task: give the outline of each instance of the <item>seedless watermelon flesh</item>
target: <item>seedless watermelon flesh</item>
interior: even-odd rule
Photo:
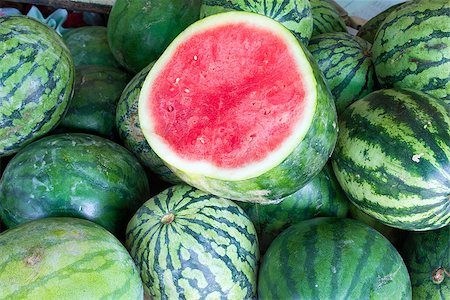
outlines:
[[[177,175],[192,185],[220,196],[250,201],[275,200],[281,194],[292,193],[318,172],[325,163],[334,146],[336,135],[336,113],[329,93],[320,76],[297,39],[279,23],[267,17],[247,12],[229,12],[208,17],[195,23],[182,32],[166,50],[148,74],[141,92],[139,104],[139,116],[144,135],[153,149]],[[316,139],[321,141],[309,146],[309,153],[302,144]],[[311,166],[307,161],[319,156],[319,165]],[[302,168],[301,172],[289,172],[288,168]],[[318,129],[319,133],[311,136],[310,132]],[[322,150],[313,149],[318,145],[324,146]]]

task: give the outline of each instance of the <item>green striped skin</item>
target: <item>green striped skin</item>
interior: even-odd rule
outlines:
[[[120,299],[126,300],[143,299],[143,287],[137,269],[126,249],[115,237],[103,228],[89,221],[75,218],[47,218],[34,221],[6,231],[0,234],[0,298],[5,299]]]
[[[146,140],[141,130],[138,115],[138,108],[139,96],[144,80],[155,62],[152,62],[138,73],[128,84],[123,91],[117,104],[115,124],[120,138],[128,149],[133,152],[143,165],[148,168],[164,181],[175,184],[182,182],[163,162],[159,157],[152,149]]]
[[[110,12],[108,20],[107,29],[108,42],[115,58],[121,65],[131,72],[137,73],[151,62],[158,58],[172,40],[182,31],[188,26],[198,20],[200,11],[201,0],[137,0],[133,1],[125,0],[116,0]]]
[[[68,49],[55,31],[36,20],[21,15],[0,17],[0,152],[0,156],[4,156],[14,154],[22,147],[52,130],[57,124],[65,113],[73,93],[74,71],[73,62]]]
[[[107,28],[103,26],[84,26],[77,28],[68,30],[62,36],[65,43],[71,52],[75,66],[84,65],[104,65],[119,68],[120,64],[115,59],[109,47],[107,36]]]
[[[126,245],[141,274],[145,289],[151,299],[256,299],[256,282],[259,253],[257,236],[253,225],[241,208],[231,201],[205,193],[187,185],[175,185],[153,197],[142,206],[128,224]]]
[[[307,45],[313,30],[313,18],[311,10],[311,6],[308,0],[267,0],[263,1],[257,0],[203,0],[200,13],[201,18],[215,14],[232,10],[252,12],[267,16],[281,23],[295,35],[297,39],[301,41],[305,45]]]
[[[332,160],[333,169],[340,184],[352,202],[369,215],[390,226],[402,229],[418,231],[440,228],[450,223],[450,204],[449,200],[450,188],[450,108],[443,101],[418,91],[403,89],[387,89],[374,92],[350,105],[341,116],[339,126],[340,131],[335,151]]]
[[[417,89],[429,93],[438,98],[444,99],[450,105],[450,2],[446,0],[417,0],[406,3],[390,14],[385,20],[378,31],[373,44],[373,56],[377,78],[383,87],[396,87]]]
[[[388,15],[392,12],[398,9],[398,7],[402,5],[402,4],[406,2],[402,2],[392,6],[385,10],[381,12],[369,20],[364,24],[360,27],[356,35],[372,44],[374,40],[376,33]]]
[[[100,65],[83,65],[76,67],[76,74],[74,94],[72,101],[66,114],[62,120],[59,127],[59,131],[64,132],[84,132],[104,136],[110,138],[114,136],[116,131],[115,122],[116,109],[118,101],[123,90],[129,81],[129,75],[122,70],[112,67]]]
[[[318,175],[317,175],[302,188],[291,195],[285,197],[277,204],[269,204],[265,205],[252,203],[236,202],[246,213],[253,223],[258,234],[260,249],[263,254],[266,251],[273,239],[285,229],[293,224],[309,219],[320,216],[343,217],[347,216],[348,204],[348,200],[339,185],[330,166],[327,164]]]
[[[450,225],[437,230],[422,232],[410,232],[405,239],[402,250],[402,255],[411,277],[412,287],[413,299],[445,300],[450,299]]]
[[[335,7],[330,1],[324,0],[310,0],[311,7],[313,19],[313,28],[312,37],[316,36],[320,34],[332,32],[347,32],[347,28],[345,22],[338,12]]]
[[[336,109],[340,115],[348,105],[370,93],[374,90],[375,80],[375,72],[373,63],[370,54],[371,44],[360,38],[347,33],[339,32],[327,33],[313,37],[309,43],[308,48],[324,74],[327,83],[335,99]]]
[[[121,238],[125,232],[126,224],[136,210],[149,196],[149,186],[145,172],[133,155],[121,146],[103,138],[86,134],[59,134],[43,138],[29,145],[19,152],[9,163],[0,182],[0,216],[5,225],[9,227],[32,220],[52,216],[65,216],[85,218],[98,223]]]
[[[262,260],[258,281],[258,295],[260,300],[271,299],[390,299],[411,299],[411,284],[405,264],[396,249],[378,232],[366,225],[355,220],[323,217],[301,222],[290,227],[278,236],[271,245]]]

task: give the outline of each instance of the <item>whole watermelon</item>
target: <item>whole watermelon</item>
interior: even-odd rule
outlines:
[[[143,286],[138,272],[132,260],[125,247],[111,234],[103,228],[89,221],[75,218],[46,218],[27,223],[6,231],[0,234],[0,298],[5,299],[111,299],[133,300],[143,299]]]
[[[73,93],[74,77],[74,66],[70,53],[60,36],[51,28],[29,17],[18,15],[19,16],[0,16],[0,157],[13,154],[30,142],[44,135],[56,127],[66,111]]]
[[[41,139],[32,143],[15,155],[6,168],[0,183],[0,216],[3,222],[9,227],[36,219],[54,216],[68,216],[88,219],[101,225],[119,237],[123,236],[127,222],[137,209],[149,196],[149,185],[145,172],[135,157],[123,147],[106,139],[92,135],[75,133],[52,135]]]
[[[239,206],[231,201],[208,194],[187,185],[175,185],[148,200],[136,213],[127,226],[126,245],[140,272],[147,294],[153,299],[254,299],[256,295],[256,282],[259,254],[257,237],[253,224]]]
[[[440,228],[450,224],[449,197],[450,187],[450,107],[441,100],[419,91],[396,88],[376,91],[350,105],[341,116],[339,124],[340,133],[332,160],[333,169],[340,184],[351,201],[367,214],[390,226],[402,229],[420,231]]]
[[[407,269],[400,255],[387,239],[370,227],[355,220],[324,217],[304,221],[290,227],[281,233],[272,243],[262,260],[259,274],[258,293],[259,299],[371,299],[375,300],[394,299],[411,299],[411,284]]]
[[[334,3],[330,0],[310,0],[311,7],[313,19],[313,28],[312,37],[325,33],[336,32],[347,32],[347,28],[344,20],[341,16],[339,12],[336,8]]]

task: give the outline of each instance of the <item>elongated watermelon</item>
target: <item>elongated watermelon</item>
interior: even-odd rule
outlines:
[[[387,239],[375,230],[364,224],[355,220],[323,217],[301,222],[290,227],[280,234],[271,245],[262,260],[259,276],[258,291],[259,299],[375,299],[411,299],[411,284],[407,269],[400,255]]]
[[[254,299],[256,295],[256,282],[259,253],[257,236],[253,225],[241,208],[232,201],[212,196],[187,185],[175,185],[153,197],[140,208],[128,224],[126,244],[141,274],[145,289],[151,299]]]
[[[308,0],[281,0],[283,1],[271,0],[262,1],[254,0],[203,0],[200,13],[201,18],[222,12],[233,11],[241,11],[252,12],[267,16],[281,23],[293,33],[297,39],[307,45],[313,30],[313,19],[311,5]]]
[[[272,202],[295,192],[320,171],[328,159],[334,147],[337,134],[337,118],[332,96],[324,82],[320,71],[300,42],[281,24],[269,18],[255,13],[241,12],[227,12],[207,17],[193,24],[177,37],[157,61],[147,76],[140,94],[139,105],[139,119],[144,136],[154,151],[181,179],[200,189],[219,196],[236,200],[256,202]]]
[[[275,204],[262,204],[242,202],[236,202],[246,213],[253,223],[258,234],[259,243],[261,252],[265,252],[274,238],[278,235],[285,229],[292,225],[308,219],[321,216],[340,217],[345,217],[347,214],[349,201],[337,182],[331,167],[327,164],[318,175],[317,175],[302,188],[292,194],[281,199],[279,203]]]
[[[441,100],[418,91],[405,89],[387,89],[374,92],[350,105],[341,116],[339,126],[340,131],[332,162],[335,174],[344,191],[355,205],[371,216],[390,226],[408,230],[422,230],[437,229],[450,223],[450,207],[449,203],[450,181],[450,108]]]
[[[136,210],[150,196],[149,185],[145,172],[135,157],[123,147],[106,139],[93,135],[73,133],[69,134],[52,135],[34,142],[23,149],[10,161],[0,182],[0,216],[4,223],[9,227],[35,219],[53,216],[65,216],[85,218],[98,223],[121,238],[125,232],[126,224]]]
[[[450,105],[450,0],[416,0],[405,3],[388,15],[377,32],[373,45],[373,55],[377,77],[383,87],[397,87],[418,89],[443,99]]]
[[[311,7],[313,19],[313,30],[312,35],[313,37],[324,33],[337,32],[347,32],[347,28],[345,22],[338,11],[331,1],[327,0],[310,0]]]
[[[0,16],[0,152],[0,156],[4,156],[14,154],[22,147],[52,130],[62,118],[66,111],[72,96],[74,79],[74,67],[70,53],[60,36],[52,29],[36,20],[23,16]]]
[[[333,32],[317,35],[311,39],[308,48],[324,74],[326,82],[334,97],[338,114],[342,113],[347,106],[373,91],[375,83],[375,72],[370,50],[372,45],[366,41],[360,38],[344,32]]]
[[[5,299],[112,299],[134,300],[143,299],[143,286],[136,267],[126,249],[113,235],[103,228],[89,221],[75,218],[47,218],[30,222],[4,232],[0,234],[0,298]]]
[[[402,251],[403,256],[411,277],[413,299],[432,299],[441,300],[450,299],[450,225],[437,230],[421,232],[409,232],[404,241]]]
[[[138,73],[134,77],[128,84],[123,91],[117,105],[115,121],[116,127],[120,138],[128,149],[134,153],[143,165],[147,167],[156,174],[163,180],[173,184],[182,183],[182,180],[175,175],[163,162],[148,144],[142,132],[139,121],[138,112],[139,95],[145,79],[148,73],[153,66],[153,62]]]

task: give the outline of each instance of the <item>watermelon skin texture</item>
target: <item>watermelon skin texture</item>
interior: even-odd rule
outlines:
[[[450,299],[450,226],[445,227],[437,230],[422,232],[409,232],[404,241],[402,251],[403,256],[411,277],[413,299],[426,299],[439,300]]]
[[[199,19],[201,0],[137,0],[133,1],[123,0],[116,0],[110,12],[107,27],[108,42],[114,56],[119,63],[130,72],[136,73],[153,61],[158,58],[173,39],[188,26]]]
[[[48,218],[34,221],[6,231],[0,234],[0,265],[3,269],[0,273],[0,294],[3,299],[133,299],[143,299],[143,286],[137,270],[125,247],[111,234],[103,228],[89,221],[75,218]]]
[[[450,223],[450,213],[448,198],[450,191],[450,109],[443,101],[419,91],[404,89],[387,89],[374,92],[350,105],[340,118],[338,141],[332,159],[333,169],[340,184],[351,201],[364,212],[389,226],[407,230],[419,231],[437,229]]]
[[[317,175],[302,188],[292,194],[281,199],[279,203],[275,204],[260,204],[244,202],[236,202],[246,213],[253,223],[258,234],[260,249],[262,253],[266,251],[272,241],[284,230],[288,227],[299,222],[316,217],[324,216],[337,217],[345,217],[347,214],[349,201],[339,185],[330,166],[327,164],[318,175]]]
[[[365,96],[374,90],[375,82],[375,69],[370,54],[371,44],[360,38],[344,32],[336,32],[334,33],[327,33],[315,36],[310,41],[308,48],[314,58],[317,62],[334,97],[338,114],[342,113],[348,105]]]
[[[74,29],[70,29],[63,34],[62,38],[69,49],[72,55],[75,66],[84,65],[101,65],[118,68],[122,66],[117,62],[110,49],[107,38],[107,28],[104,26],[84,26]]]
[[[373,56],[377,78],[383,87],[395,87],[419,89],[445,101],[450,105],[450,2],[446,0],[419,0],[406,3],[387,16],[378,31],[373,44]]]
[[[0,74],[0,156],[12,155],[25,145],[53,130],[66,112],[73,93],[74,77],[74,68],[72,59],[69,51],[62,40],[54,30],[36,20],[23,16],[5,16],[0,18],[0,55],[1,59]]]
[[[312,11],[313,21],[313,28],[312,37],[325,33],[334,32],[347,32],[347,28],[345,22],[338,12],[335,7],[330,1],[326,0],[310,0],[311,7]]]
[[[280,1],[274,0],[265,1],[249,0],[204,0],[201,7],[200,18],[223,12],[236,10],[237,11],[241,11],[252,12],[267,16],[281,23],[287,28],[305,45],[307,45],[313,30],[313,20],[311,6],[308,0],[284,0]]]
[[[0,216],[5,225],[9,227],[35,219],[56,216],[66,216],[84,218],[95,222],[122,238],[125,232],[126,224],[136,210],[147,198],[150,194],[148,181],[145,172],[135,157],[123,147],[106,139],[93,135],[75,133],[52,135],[41,139],[29,145],[17,154],[9,163],[0,182]]]
[[[368,226],[355,220],[324,217],[304,221],[288,228],[276,238],[269,248],[262,260],[259,276],[258,295],[260,300],[269,299],[411,299],[411,283],[406,267],[399,253],[381,234]]]
[[[129,74],[120,69],[114,67],[99,65],[84,65],[76,67],[76,77],[75,82],[74,95],[68,109],[59,126],[58,132],[81,132],[90,133],[106,137],[111,139],[116,136],[115,119],[117,103],[123,90],[131,78]]]
[[[139,95],[146,77],[155,62],[152,62],[133,77],[124,89],[118,102],[116,111],[115,122],[119,137],[123,142],[126,148],[133,152],[143,165],[156,174],[160,178],[165,181],[174,184],[182,183],[182,180],[177,177],[163,162],[150,146],[143,135],[140,125],[138,114]]]
[[[253,225],[241,208],[232,201],[212,196],[187,185],[175,185],[153,197],[142,206],[128,224],[127,230],[126,245],[140,272],[146,292],[152,299],[256,299],[256,282],[259,253],[257,236]]]

